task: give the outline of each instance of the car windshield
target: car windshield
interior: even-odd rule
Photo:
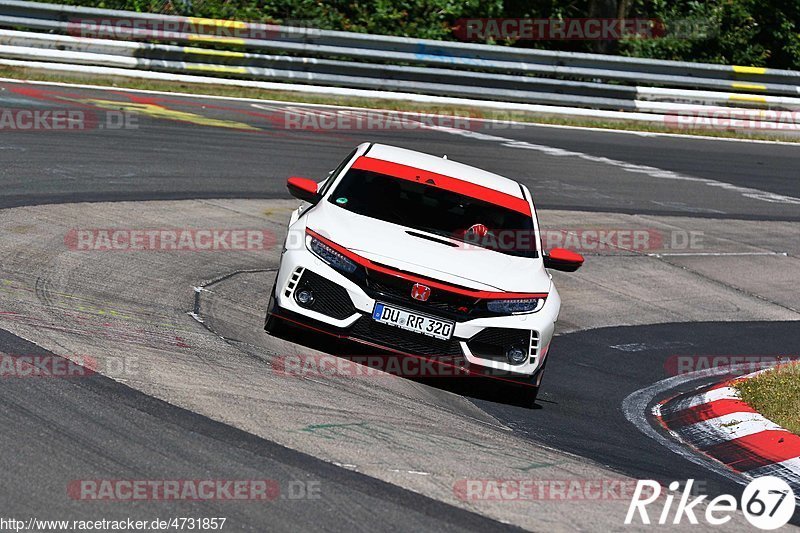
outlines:
[[[422,183],[398,178],[366,170],[351,168],[330,196],[328,201],[346,210],[369,217],[446,237],[506,254],[521,257],[537,257],[537,248],[532,217],[517,211],[468,196]]]

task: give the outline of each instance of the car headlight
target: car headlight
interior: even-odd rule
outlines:
[[[310,242],[309,247],[312,252],[323,261],[332,267],[346,273],[351,273],[356,270],[357,264],[329,246],[314,237],[310,237]]]
[[[513,299],[491,300],[487,301],[487,307],[490,312],[501,314],[511,314],[531,312],[536,311],[540,303],[540,299],[534,298],[530,299]]]

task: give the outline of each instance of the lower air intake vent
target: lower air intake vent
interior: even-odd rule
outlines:
[[[331,317],[340,320],[350,317],[356,312],[353,303],[346,290],[339,285],[311,271],[306,269],[297,283],[294,293],[297,301],[297,295],[303,291],[310,291],[314,298],[306,304],[298,302],[298,304],[304,307]]]

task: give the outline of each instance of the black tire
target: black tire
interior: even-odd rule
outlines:
[[[514,397],[514,404],[515,404],[521,407],[530,408],[534,408],[537,397],[538,397],[539,387],[530,385],[531,386],[516,386]]]
[[[275,297],[275,292],[277,281],[277,273],[276,275],[276,279],[270,292],[270,297],[267,308],[264,329],[269,334],[276,337],[285,337],[288,332],[288,326],[284,320],[274,314],[279,310]]]
[[[527,380],[523,383],[514,386],[514,395],[513,400],[516,405],[527,408],[534,408],[538,395],[542,378],[546,367],[546,359],[545,362],[539,370]]]

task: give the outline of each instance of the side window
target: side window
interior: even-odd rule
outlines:
[[[343,169],[350,161],[356,153],[357,149],[354,149],[340,164],[326,179],[320,192],[321,197],[325,195],[330,187],[336,179]]]

